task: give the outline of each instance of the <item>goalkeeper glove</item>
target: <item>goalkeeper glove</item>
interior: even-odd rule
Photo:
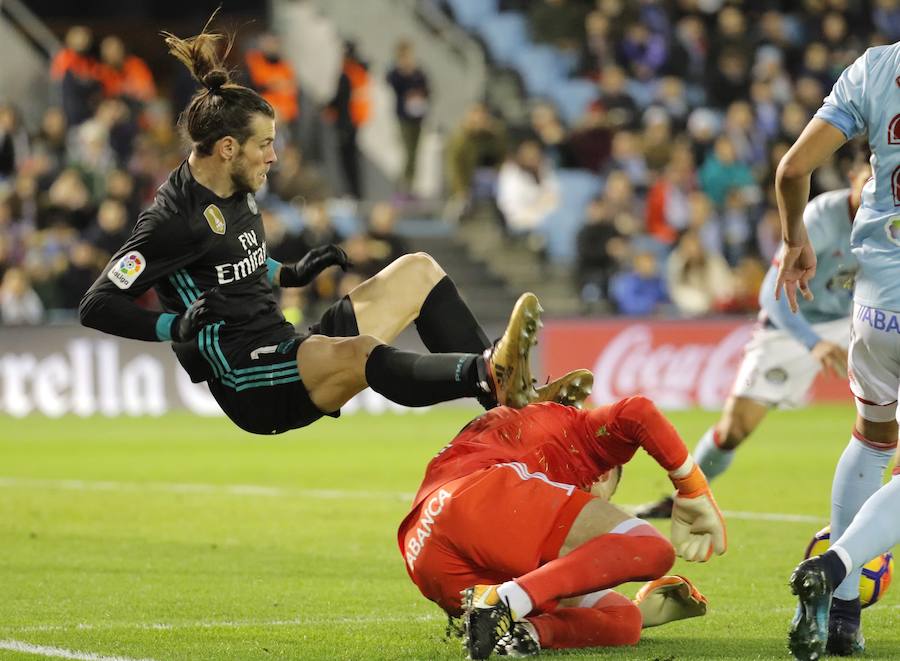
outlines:
[[[307,285],[326,268],[337,264],[344,271],[353,266],[346,252],[339,246],[331,244],[311,249],[299,262],[291,264],[282,264],[279,274],[279,286],[284,287],[299,287]]]
[[[713,552],[721,556],[727,548],[727,535],[724,519],[715,501],[705,477],[690,455],[683,465],[678,469],[669,473],[670,478],[677,490],[675,495],[671,523],[671,539],[677,554],[686,560],[705,562],[710,558]]]
[[[186,342],[192,340],[197,336],[204,326],[224,318],[227,302],[219,287],[213,287],[200,295],[185,312],[179,315],[173,320],[171,328],[172,342]]]
[[[708,600],[687,578],[676,575],[668,575],[647,583],[635,595],[634,603],[642,613],[642,628],[657,626],[670,622],[705,615],[707,611]]]

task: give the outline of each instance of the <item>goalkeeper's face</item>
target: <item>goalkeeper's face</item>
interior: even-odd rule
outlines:
[[[277,160],[274,148],[275,130],[275,123],[273,119],[259,113],[253,115],[251,123],[252,134],[241,146],[231,165],[231,176],[233,185],[237,191],[256,193],[266,182],[269,169]]]

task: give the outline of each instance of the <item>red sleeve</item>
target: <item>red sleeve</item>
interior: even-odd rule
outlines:
[[[647,397],[637,396],[624,399],[608,406],[597,408],[586,413],[586,418],[599,446],[598,451],[610,465],[623,465],[631,459],[640,446],[667,471],[675,470],[683,464],[689,453],[683,441],[673,426]]]

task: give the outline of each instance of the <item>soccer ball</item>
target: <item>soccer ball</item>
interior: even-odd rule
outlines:
[[[887,552],[863,565],[860,581],[860,600],[863,608],[870,606],[882,598],[887,591],[891,583],[894,566],[893,556],[891,552]],[[827,551],[830,545],[830,525],[815,533],[806,550],[804,558],[820,555]]]

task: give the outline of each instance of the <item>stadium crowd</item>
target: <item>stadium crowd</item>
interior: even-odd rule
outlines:
[[[549,45],[566,64],[571,78],[595,82],[594,98],[568,126],[550,98],[532,95],[525,125],[494,116],[481,103],[472,108],[450,140],[447,154],[450,191],[470,207],[484,197],[494,201],[509,233],[525,236],[538,253],[560,202],[559,172],[573,168],[594,172],[603,183],[600,194],[589,204],[577,235],[573,276],[585,304],[629,314],[651,314],[670,303],[683,315],[754,310],[760,281],[781,242],[773,184],[776,165],[825,98],[841,71],[868,47],[900,39],[900,1],[809,0],[745,3],[722,0],[498,0],[497,14],[520,14],[527,19],[529,47]],[[846,175],[854,154],[848,147],[828,166],[815,172],[811,195],[849,186]],[[450,16],[464,2],[442,1]],[[477,24],[471,31],[485,38],[491,52],[490,36]],[[526,64],[512,66],[527,83]]]
[[[481,102],[473,105],[447,137],[445,148],[446,193],[465,210],[487,201],[497,211],[512,239],[519,237],[542,256],[544,242],[536,231],[560,204],[559,171],[576,169],[594,173],[602,183],[574,233],[573,281],[587,309],[642,315],[673,311],[683,315],[753,311],[761,279],[779,244],[779,228],[772,184],[775,166],[830,89],[840,71],[868,46],[900,39],[900,1],[807,0],[800,2],[729,3],[722,0],[534,0],[500,0],[498,10],[526,15],[532,42],[554,47],[569,64],[572,77],[596,82],[596,100],[586,105],[580,119],[567,123],[549,100],[531,97],[524,126],[506,119]],[[57,103],[47,109],[36,131],[28,132],[15,105],[0,105],[0,324],[33,324],[57,314],[69,315],[116,248],[126,239],[140,211],[184,153],[174,120],[194,89],[190,81],[176,79],[158,88],[153,71],[114,34],[96,42],[87,27],[72,27],[50,68]],[[280,114],[279,161],[261,201],[272,256],[294,260],[311,247],[342,240],[362,273],[320,278],[311,292],[285,294],[289,319],[297,322],[309,305],[332,300],[408,248],[394,229],[396,211],[388,202],[373,205],[365,223],[340,223],[341,206],[329,202],[334,187],[305,156],[297,117],[319,109],[301,107],[297,80],[274,35],[263,35],[238,56],[248,83],[264,93]],[[342,169],[353,197],[365,199],[359,180],[356,131],[370,113],[355,90],[367,83],[366,67],[354,49],[348,48],[335,99],[324,110],[335,126]],[[405,190],[413,180],[414,157],[432,86],[407,42],[399,44],[387,81],[397,95],[396,111],[407,159],[399,188]],[[813,177],[813,193],[845,187],[849,150]]]

